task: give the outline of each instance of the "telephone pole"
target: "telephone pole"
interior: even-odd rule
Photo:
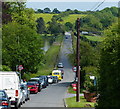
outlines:
[[[77,87],[76,94],[76,102],[80,102],[80,96],[79,98],[80,88],[80,18],[77,18],[77,41],[76,54],[77,70],[76,74],[77,73],[76,75],[78,79],[77,80],[77,86],[76,89]]]

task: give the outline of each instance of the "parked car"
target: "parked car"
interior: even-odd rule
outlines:
[[[27,85],[28,84],[23,84],[25,83],[21,84],[21,88],[24,98],[25,96],[24,101],[30,100],[30,91]]]
[[[12,107],[15,106],[13,107],[18,108],[20,106],[21,94],[20,84],[21,80],[20,77],[20,73],[11,71],[0,71],[0,90],[5,90],[6,94],[7,92],[8,97],[11,97],[11,99],[10,99]]]
[[[42,88],[46,88],[47,86],[47,82],[46,84],[45,78],[44,78],[40,76],[39,78],[40,80],[41,86]]]
[[[36,82],[27,82],[27,85],[30,91],[30,93],[38,93],[38,86]]]
[[[42,82],[43,89],[44,88],[45,88],[49,85],[47,76],[41,75],[43,76],[39,76],[39,77]]]
[[[32,78],[28,81],[31,82],[29,81],[34,82],[38,82],[39,86],[38,84],[38,91],[40,92],[42,88],[41,82],[39,78],[40,77],[34,77],[36,78]]]
[[[48,83],[51,84],[52,84],[54,80],[53,76],[50,75],[46,77],[48,77]]]
[[[20,107],[24,102],[25,104],[25,97],[21,89],[19,94],[20,96]]]
[[[52,72],[52,76],[57,76],[59,78],[57,79],[61,81],[62,79],[62,75],[61,70],[53,70]]]
[[[64,75],[64,70],[63,69],[59,69],[61,70],[62,80]]]
[[[64,68],[63,63],[58,63],[57,67],[59,68],[63,68],[63,66]]]
[[[11,107],[11,102],[10,101],[11,97],[8,97],[7,93],[3,90],[0,90],[0,109],[10,109]]]
[[[58,83],[58,77],[57,76],[53,76],[53,83]]]

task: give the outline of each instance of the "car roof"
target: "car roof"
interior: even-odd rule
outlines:
[[[61,70],[54,70],[51,72],[61,72]]]

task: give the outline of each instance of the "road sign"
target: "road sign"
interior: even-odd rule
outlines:
[[[73,72],[76,72],[77,71],[77,67],[75,66],[72,68]]]
[[[22,65],[19,65],[18,68],[19,70],[23,70],[24,69]]]

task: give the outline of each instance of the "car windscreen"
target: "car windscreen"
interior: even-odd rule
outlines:
[[[55,72],[56,73],[52,73],[55,75],[59,75],[59,73]]]
[[[28,81],[34,81],[38,82],[40,80],[32,79]]]
[[[31,83],[27,83],[27,85],[35,85],[35,83],[29,82]]]
[[[5,97],[5,93],[1,91],[0,92],[0,98],[1,98]]]

